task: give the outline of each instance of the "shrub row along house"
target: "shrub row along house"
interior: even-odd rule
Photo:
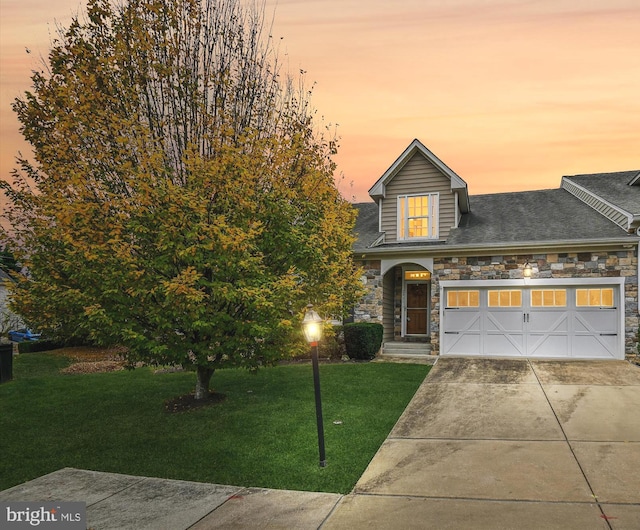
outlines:
[[[563,177],[559,189],[469,196],[467,183],[448,167],[418,140],[414,140],[368,192],[374,202],[355,204],[359,212],[354,257],[364,267],[366,294],[354,309],[354,321],[375,321],[384,324],[383,353],[466,355],[547,358],[620,359],[636,353],[639,321],[638,264],[640,216],[640,170]]]

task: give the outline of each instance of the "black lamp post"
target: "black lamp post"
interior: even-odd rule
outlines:
[[[315,395],[316,412],[317,424],[320,467],[326,467],[323,422],[321,400],[318,359],[318,342],[322,335],[322,318],[312,309],[313,305],[309,304],[306,311],[302,324],[303,329],[305,336],[311,347],[313,371]]]

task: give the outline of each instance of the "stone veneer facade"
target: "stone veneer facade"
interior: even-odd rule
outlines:
[[[363,272],[361,279],[366,289],[366,293],[356,306],[354,312],[354,321],[359,322],[373,321],[382,323],[383,301],[383,279],[381,273],[381,260],[365,260],[363,261],[356,261],[356,265],[362,266]]]
[[[431,283],[431,354],[437,354],[439,349],[440,289],[439,282],[443,280],[470,280],[515,279],[523,278],[523,264],[528,261],[532,266],[532,278],[543,279],[625,277],[625,352],[628,358],[638,353],[638,329],[640,322],[638,315],[638,257],[635,249],[618,251],[580,252],[454,257],[434,258],[434,268]],[[382,323],[384,300],[380,260],[367,260],[359,262],[364,271],[363,280],[367,288],[367,293],[355,309],[354,321],[377,321]],[[402,277],[399,273],[400,266],[387,274],[394,274],[394,336],[399,336],[398,317],[400,302]]]

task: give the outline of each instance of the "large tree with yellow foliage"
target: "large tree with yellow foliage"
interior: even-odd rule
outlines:
[[[2,185],[10,203],[5,213],[12,226],[7,238],[27,272],[19,277],[13,295],[14,307],[43,333],[63,338],[88,337],[100,344],[126,344],[130,361],[177,364],[197,370],[196,398],[204,397],[215,369],[234,365],[257,369],[299,348],[299,325],[304,307],[310,302],[325,315],[339,315],[355,299],[359,278],[350,257],[354,211],[338,192],[333,179],[335,143],[327,129],[319,129],[302,82],[282,74],[270,36],[264,33],[264,8],[245,8],[239,0],[125,0],[116,6],[108,0],[90,0],[85,17],[76,19],[56,39],[42,71],[33,73],[31,90],[13,104],[24,136],[33,147],[33,157],[21,158],[12,183]]]

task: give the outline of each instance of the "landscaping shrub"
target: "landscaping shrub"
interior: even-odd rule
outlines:
[[[333,326],[331,330],[324,334],[319,344],[319,354],[320,358],[326,358],[334,360],[340,360],[345,353],[343,327],[341,326]]]
[[[380,349],[383,338],[383,326],[378,323],[353,323],[344,325],[344,338],[347,355],[352,359],[356,359],[369,360],[374,358]]]
[[[18,346],[19,353],[30,353],[46,351],[56,349],[61,347],[61,344],[47,339],[30,342],[20,342]]]

